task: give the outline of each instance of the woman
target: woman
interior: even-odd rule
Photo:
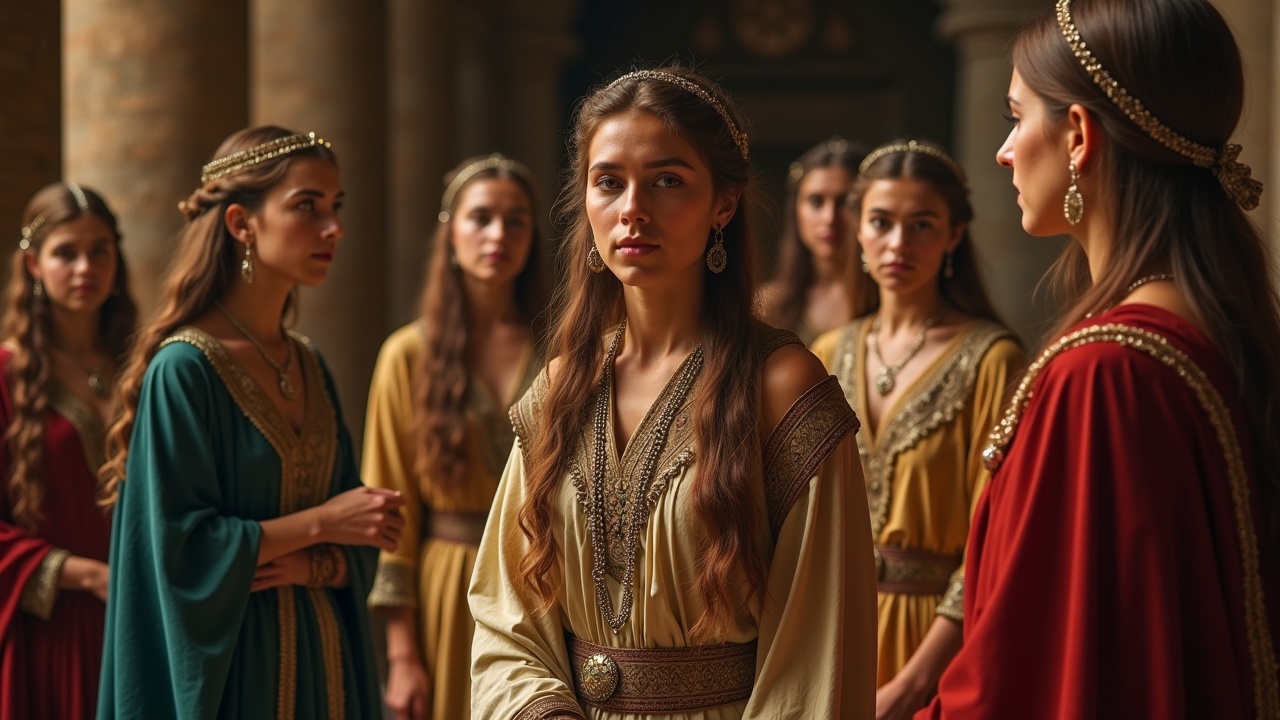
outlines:
[[[858,423],[835,382],[791,334],[762,326],[752,315],[752,212],[748,139],[732,102],[710,80],[674,67],[629,73],[588,97],[577,112],[572,177],[560,200],[569,225],[564,247],[571,277],[562,287],[554,337],[558,356],[511,413],[519,441],[505,470],[471,579],[470,604],[477,623],[473,654],[473,715],[486,718],[611,718],[870,717],[873,693],[873,569],[863,496],[853,437]]]
[[[840,380],[850,403],[865,423],[857,439],[864,467],[879,574],[877,713],[880,718],[905,718],[923,706],[961,641],[963,580],[962,559],[969,528],[969,513],[987,478],[981,463],[981,443],[998,415],[1005,388],[1022,364],[1022,352],[1010,331],[1000,325],[982,284],[968,227],[974,215],[962,168],[939,147],[911,140],[888,143],[866,156],[852,191],[851,206],[858,216],[857,246],[860,261],[849,273],[855,321],[821,336],[811,348]]]
[[[0,447],[0,595],[0,720],[42,717],[91,718],[95,713],[102,646],[110,519],[95,503],[97,472],[103,462],[103,437],[112,383],[137,319],[115,217],[99,194],[69,182],[44,187],[29,202],[23,216],[22,238],[11,260],[10,296],[4,323],[6,340],[0,351],[0,417],[6,437]]]
[[[938,698],[920,717],[1149,717],[1280,718],[1276,655],[1277,480],[1280,469],[1280,319],[1267,244],[1243,211],[1256,206],[1261,187],[1235,159],[1240,147],[1227,144],[1242,112],[1243,75],[1238,48],[1222,17],[1207,0],[1064,0],[1017,36],[1008,101],[1015,125],[996,159],[1012,170],[1025,230],[1036,236],[1070,234],[1074,239],[1055,271],[1073,297],[1043,351],[1019,385],[985,452],[994,473],[975,514],[966,571],[965,645],[941,679]]]
[[[381,350],[370,391],[363,466],[363,479],[372,486],[395,489],[405,498],[406,533],[394,552],[382,553],[369,605],[382,610],[386,619],[388,674],[386,702],[399,718],[467,719],[470,711],[470,654],[474,625],[465,596],[486,518],[514,438],[506,410],[525,392],[541,365],[535,351],[536,327],[545,304],[532,175],[524,165],[498,154],[466,160],[447,175],[442,208],[424,283],[421,318],[391,335]]]
[[[851,246],[855,220],[849,211],[848,194],[864,153],[837,135],[809,150],[791,165],[787,180],[788,191],[783,213],[784,225],[777,253],[778,276],[760,289],[766,318],[773,324],[793,330],[806,345],[822,333],[849,322],[849,299],[845,285],[845,270]]]
[[[371,586],[377,548],[393,550],[403,526],[396,492],[361,487],[331,377],[311,342],[284,330],[296,286],[323,283],[344,230],[337,214],[344,198],[336,161],[326,141],[269,126],[241,130],[224,141],[202,172],[202,185],[179,205],[187,220],[165,284],[165,307],[139,335],[119,382],[120,415],[107,436],[106,496],[116,509],[99,717],[239,717],[378,718],[381,712],[365,600]]]

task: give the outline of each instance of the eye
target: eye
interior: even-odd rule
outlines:
[[[297,209],[305,211],[310,212],[314,211],[315,207],[315,201],[312,199],[305,199],[297,204]]]
[[[1006,121],[1016,125],[1020,119],[1010,114],[1002,115]]]
[[[810,195],[807,199],[807,203],[811,209],[820,209],[824,203],[824,199],[819,195]]]
[[[915,230],[923,232],[932,229],[933,225],[930,221],[921,220],[914,223],[913,227]]]
[[[890,226],[887,220],[881,217],[872,217],[867,222],[867,224],[876,229],[884,229]]]
[[[601,190],[619,190],[622,186],[621,182],[612,176],[602,175],[595,182],[596,187]]]
[[[524,228],[526,225],[526,221],[522,218],[511,218],[506,221],[506,225],[511,228],[520,229]]]
[[[669,188],[673,188],[682,185],[681,179],[673,175],[662,175],[656,179],[655,183],[658,187]]]

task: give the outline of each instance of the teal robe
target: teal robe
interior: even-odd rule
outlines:
[[[300,434],[294,431],[264,393],[215,339],[188,327],[164,342],[145,372],[123,481],[114,515],[110,552],[111,570],[98,718],[380,718],[381,710],[366,602],[376,567],[376,548],[343,547],[349,578],[348,587],[315,589],[293,586],[250,593],[260,541],[260,523],[319,503],[361,483],[329,373],[308,340],[293,337],[307,392],[307,416]]]

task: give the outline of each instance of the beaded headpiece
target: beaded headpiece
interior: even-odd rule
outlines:
[[[34,218],[31,223],[21,228],[21,237],[19,241],[19,248],[24,251],[30,249],[31,245],[30,240],[45,221],[45,215],[41,214]],[[88,201],[82,189],[76,183],[64,183],[77,205],[80,211],[85,212],[89,211]]]
[[[1153,139],[1189,160],[1196,166],[1213,172],[1229,196],[1247,211],[1257,207],[1263,187],[1261,182],[1252,178],[1250,167],[1237,161],[1242,148],[1237,144],[1228,144],[1219,149],[1211,148],[1191,141],[1162,123],[1145,108],[1142,102],[1131,95],[1115,80],[1088,48],[1075,25],[1070,13],[1071,0],[1059,0],[1056,7],[1057,22],[1069,47],[1091,79],[1124,114]]]
[[[303,134],[295,134],[269,141],[212,161],[202,166],[201,179],[202,184],[218,179],[265,161],[280,157],[300,150],[319,145],[329,149],[330,142],[316,136],[314,132]]]
[[[800,161],[794,161],[789,166],[787,180],[788,187],[793,188],[797,186],[801,181],[806,173],[805,165]],[[834,155],[840,155],[848,150],[848,141],[839,135],[833,135],[825,144],[827,151]]]
[[[626,74],[614,80],[608,87],[612,87],[628,79],[656,80],[677,86],[695,95],[712,107],[723,119],[730,134],[739,149],[741,155],[744,160],[748,159],[749,153],[749,145],[747,132],[741,131],[726,107],[711,93],[696,83],[686,78],[668,72],[648,70],[638,70]]]
[[[949,168],[962,185],[967,185],[967,178],[961,166],[949,155],[943,151],[930,145],[922,144],[913,139],[903,143],[889,143],[876,148],[863,159],[859,166],[859,173],[864,173],[878,160],[887,155],[898,153],[915,153],[930,156],[940,161]]]
[[[466,183],[476,174],[483,171],[499,168],[505,169],[523,178],[532,188],[534,184],[532,174],[527,166],[500,153],[493,153],[486,157],[470,164],[458,171],[446,187],[442,196],[441,207],[438,218],[441,223],[447,223],[450,219],[452,206],[457,194]]]

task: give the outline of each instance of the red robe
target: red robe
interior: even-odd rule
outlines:
[[[1223,448],[1200,401],[1182,377],[1143,351],[1104,340],[1061,352],[1041,373],[1004,459],[974,513],[966,568],[964,645],[940,680],[938,696],[915,719],[1088,718],[1213,718],[1220,720],[1255,717],[1254,674],[1247,634],[1241,549]],[[1243,425],[1238,393],[1221,355],[1195,326],[1157,307],[1122,305],[1079,326],[1119,323],[1159,333],[1203,371],[1225,402],[1237,432]],[[1263,570],[1270,580],[1276,549],[1259,548]],[[1255,629],[1275,642],[1275,615]],[[1256,479],[1248,472],[1254,522],[1258,516]],[[1240,436],[1246,471],[1252,467],[1246,438]],[[1271,612],[1280,598],[1266,596]]]
[[[44,442],[45,491],[42,523],[31,533],[13,524],[8,488],[11,453],[10,443],[0,441],[0,720],[27,720],[35,718],[77,719],[94,717],[104,629],[104,604],[88,592],[60,590],[50,620],[45,621],[21,609],[19,602],[23,589],[50,550],[60,547],[75,555],[106,561],[109,543],[109,519],[95,503],[96,479],[89,469],[79,434],[67,419],[51,410],[47,415]],[[0,347],[0,427],[7,429],[14,419],[8,371],[13,352]]]

